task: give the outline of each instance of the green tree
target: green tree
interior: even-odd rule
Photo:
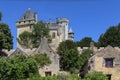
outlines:
[[[22,55],[17,55],[19,56],[15,56],[11,58],[4,58],[6,57],[0,58],[0,79],[3,80],[18,80],[19,79],[20,80],[25,79],[30,77],[30,75],[37,74],[38,74],[38,67],[35,60],[31,58],[28,58]]]
[[[114,47],[116,46],[120,47],[120,23],[119,25],[110,27],[111,28],[107,29],[105,33],[101,35],[98,42],[99,42],[99,46],[106,47],[108,45],[110,45]]]
[[[83,47],[90,47],[90,42],[94,42],[91,37],[86,37],[82,38],[79,42],[76,42],[76,46]]]
[[[67,41],[64,41],[60,43],[58,48],[57,49],[57,53],[61,56],[68,50],[72,49],[76,47],[74,42],[69,40],[65,40]]]
[[[49,65],[51,62],[50,58],[46,55],[48,54],[37,54],[33,56],[30,57],[32,58],[36,61],[38,66],[41,67],[46,66],[44,65]]]
[[[78,64],[74,63],[77,62],[79,57],[78,52],[76,49],[69,49],[71,50],[67,50],[60,61],[60,65],[62,66],[63,70],[68,71],[70,71],[72,73],[76,71],[77,68],[79,71],[79,67]]]
[[[88,48],[87,50],[84,50],[80,55],[77,62],[75,62],[79,65],[79,69],[81,69],[83,65],[87,62],[88,62],[88,61],[91,56],[91,52]]]
[[[26,48],[32,48],[33,43],[32,45],[33,37],[32,32],[30,32],[24,31],[24,32],[20,34],[18,40],[19,44],[25,47]]]
[[[60,43],[58,49],[57,47],[57,52],[60,56],[60,66],[61,70],[66,70],[66,64],[65,61],[66,63],[65,59],[66,61],[65,57],[67,57],[66,52],[72,49],[75,49],[76,48],[74,42],[69,40],[65,40],[67,41],[64,41]],[[71,58],[66,58],[69,59]],[[73,50],[73,52],[74,52],[74,51]]]
[[[12,36],[8,25],[4,23],[0,23],[0,50],[5,49],[11,50],[9,49],[13,48],[13,40],[12,42],[13,38]]]
[[[91,72],[93,73],[89,73],[85,76],[85,80],[108,80],[107,76],[100,72]]]
[[[41,21],[39,22],[33,26],[33,33],[34,43],[34,47],[38,47],[40,42],[41,38],[46,37],[48,38],[49,36],[49,28],[47,27],[46,26],[44,22]]]

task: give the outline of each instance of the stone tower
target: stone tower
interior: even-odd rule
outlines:
[[[68,33],[68,40],[72,40],[73,42],[74,38],[74,33],[70,27],[70,29]]]
[[[60,38],[60,42],[64,41],[68,39],[68,26],[69,20],[66,18],[57,18],[57,23],[60,27],[59,28]]]
[[[25,31],[32,31],[33,28],[32,28],[35,23],[37,23],[37,13],[32,13],[29,7],[28,10],[26,12],[19,21],[16,22],[17,30],[17,37],[19,37],[19,33],[20,34]]]

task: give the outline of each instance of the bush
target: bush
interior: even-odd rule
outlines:
[[[89,73],[86,75],[84,80],[108,80],[107,76],[105,75],[101,72],[95,72],[97,71],[90,73]]]

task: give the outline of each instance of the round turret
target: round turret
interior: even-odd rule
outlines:
[[[57,23],[65,23],[63,22],[67,23],[70,21],[66,18],[57,18]]]

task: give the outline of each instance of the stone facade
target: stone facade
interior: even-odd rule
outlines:
[[[52,43],[50,45],[53,50],[57,50],[56,49],[58,46],[60,42],[64,41],[70,39],[68,40],[73,40],[74,38],[74,34],[71,28],[69,33],[68,31],[68,27],[69,21],[67,18],[58,18],[57,17],[56,22],[45,22],[47,28],[48,27],[50,30],[49,35],[50,35],[52,39]],[[25,31],[27,31],[31,32],[33,29],[33,25],[37,23],[37,13],[32,13],[30,9],[29,8],[19,21],[16,22],[17,30],[17,39],[21,33]],[[19,46],[19,45],[17,42],[17,46]]]
[[[109,79],[112,80],[120,80],[120,75],[119,77],[120,73],[120,50],[119,52],[120,49],[116,48],[117,47],[114,48],[110,46],[108,46],[104,48],[98,51],[97,51],[93,54],[96,54],[90,58],[89,63],[88,70],[89,72],[96,71],[102,72],[108,76],[109,76]]]
[[[47,54],[47,55],[50,59],[51,60],[51,64],[47,66],[45,66],[41,68],[39,68],[39,72],[41,75],[42,76],[53,75],[57,75],[58,74],[60,69],[59,68],[59,58],[58,54],[53,51],[48,44],[47,39],[48,38],[43,38],[41,41],[41,43],[39,47],[34,51],[34,54],[45,54],[43,53]],[[32,55],[33,55],[33,54],[32,53]]]

